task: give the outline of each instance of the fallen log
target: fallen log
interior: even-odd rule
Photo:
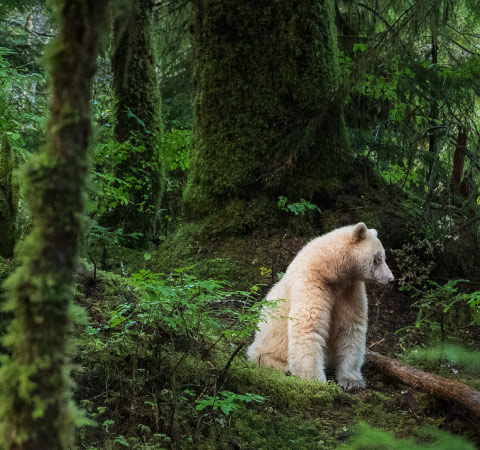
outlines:
[[[404,364],[392,358],[388,357],[367,349],[366,354],[366,360],[373,364],[376,369],[388,376],[400,381],[405,384],[414,388],[428,393],[436,397],[452,401],[462,406],[480,419],[480,392],[462,383],[445,378],[440,376],[428,373]]]

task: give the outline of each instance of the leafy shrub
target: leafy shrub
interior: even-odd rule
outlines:
[[[287,197],[279,196],[278,199],[278,207],[283,211],[292,213],[296,216],[300,215],[304,215],[308,212],[317,212],[321,213],[320,208],[316,205],[302,198],[300,202],[296,202],[290,203]]]
[[[390,164],[388,168],[383,170],[380,170],[380,174],[385,181],[390,184],[398,184],[407,188],[416,187],[419,182],[419,176],[415,168],[407,172],[405,168],[396,164]]]
[[[242,394],[238,394],[228,391],[221,391],[218,395],[214,396],[205,395],[201,398],[196,400],[196,411],[203,411],[206,407],[211,408],[213,412],[219,410],[224,414],[228,416],[231,412],[237,410],[239,406],[239,402],[249,403],[252,402],[261,403],[266,399],[262,395],[248,393]]]
[[[472,315],[473,323],[476,325],[480,325],[480,291],[475,291],[475,292],[468,294],[463,294],[462,299],[463,300],[470,306]]]
[[[431,273],[435,266],[435,253],[440,243],[427,238],[415,239],[411,242],[404,245],[399,249],[392,249],[394,256],[401,273],[398,281],[400,285],[408,285],[415,286],[419,288],[423,288],[428,283]]]
[[[105,143],[99,143],[95,148],[95,161],[98,161],[98,165],[93,172],[91,181],[92,185],[86,207],[88,214],[96,213],[96,216],[101,216],[121,205],[127,205],[133,201],[131,192],[140,191],[145,193],[143,198],[134,205],[140,211],[147,211],[151,208],[150,199],[152,195],[152,183],[150,179],[150,173],[145,165],[154,164],[144,160],[139,167],[131,167],[129,177],[121,178],[114,175],[120,171],[116,168],[121,165],[136,153],[140,154],[146,151],[145,146],[136,146],[129,142],[120,143],[109,138]]]
[[[91,441],[94,435],[101,441],[137,448],[138,427],[142,425],[145,439],[152,443],[165,443],[173,432],[169,424],[171,420],[180,421],[183,425],[178,424],[185,442],[209,424],[217,427],[218,411],[231,416],[240,404],[263,401],[262,395],[221,390],[231,363],[256,325],[262,302],[255,301],[255,289],[251,292],[229,291],[227,283],[214,280],[199,280],[188,274],[188,267],[165,274],[142,270],[125,279],[99,272],[98,281],[104,290],[102,298],[109,292],[115,293],[112,306],[105,305],[97,311],[90,305],[91,313],[98,320],[86,328],[82,338],[82,369],[77,373],[84,405],[92,419],[104,426],[84,431],[85,441]],[[97,377],[96,388],[91,385],[91,376]],[[127,408],[121,400],[125,398],[131,399]],[[198,423],[197,430],[190,429],[192,421]]]
[[[211,338],[216,339],[222,327],[215,318],[214,313],[215,306],[231,294],[225,291],[226,283],[214,280],[198,280],[186,273],[184,269],[177,269],[169,276],[154,273],[148,270],[142,270],[132,275],[128,281],[130,285],[140,290],[141,294],[134,314],[135,320],[143,327],[160,326],[166,331],[177,336],[185,336],[193,346],[195,342],[203,342]],[[122,315],[122,305],[120,305],[116,320],[122,319],[127,320]]]
[[[167,164],[167,170],[172,171],[179,169],[183,171],[189,168],[190,164],[190,149],[192,133],[190,130],[184,130],[174,129],[162,136],[163,141],[161,145],[162,151],[161,153]]]
[[[95,219],[88,218],[86,222],[85,241],[86,246],[83,252],[93,265],[94,273],[94,278],[96,278],[96,272],[97,268],[106,269],[121,266],[126,255],[126,249],[124,246],[129,242],[133,242],[142,235],[139,233],[124,233],[122,228],[112,230],[99,224]],[[114,260],[115,264],[110,263]]]
[[[457,303],[464,295],[458,294],[457,287],[458,283],[468,281],[466,280],[451,280],[442,285],[428,279],[427,284],[430,288],[424,289],[419,289],[411,285],[400,286],[400,290],[406,290],[413,291],[412,298],[418,298],[413,305],[418,311],[415,323],[415,328],[426,328],[430,335],[431,340],[436,341],[441,340],[443,343],[445,336],[446,315],[453,305]]]
[[[478,321],[480,316],[479,310],[480,300],[480,295],[478,291],[471,293],[464,293],[458,292],[458,283],[468,283],[468,280],[458,279],[456,280],[450,280],[446,283],[440,284],[434,281],[427,280],[426,287],[420,289],[412,285],[403,285],[399,290],[407,290],[413,292],[412,297],[418,299],[412,304],[418,311],[414,327],[427,333],[428,337],[431,342],[446,341],[448,331],[456,332],[458,325],[458,319],[455,314],[467,306],[470,313],[470,323],[473,325],[479,325]],[[449,317],[453,315],[453,320]]]
[[[434,276],[433,272],[437,267],[438,261],[444,261],[445,252],[447,244],[454,243],[459,239],[457,228],[457,224],[450,216],[446,215],[437,220],[424,217],[418,224],[418,229],[413,233],[409,242],[405,244],[399,249],[393,249],[392,251],[401,274],[399,281],[400,285],[412,285],[420,289],[428,287],[428,280]]]
[[[11,50],[0,47],[0,136],[6,133],[14,151],[26,156],[37,147],[43,127],[44,118],[42,112],[45,103],[41,97],[34,94],[38,84],[45,83],[43,75],[32,73],[26,74],[14,68],[7,58],[14,54]]]

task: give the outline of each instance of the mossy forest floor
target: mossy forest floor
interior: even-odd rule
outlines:
[[[244,318],[245,306],[255,302],[237,291],[232,297],[217,296],[215,287],[207,285],[197,289],[194,285],[202,278],[224,278],[236,274],[245,288],[246,273],[256,273],[251,284],[264,281],[255,298],[260,300],[272,278],[272,272],[253,257],[248,261],[230,263],[223,259],[205,260],[185,272],[196,272],[197,277],[185,278],[179,271],[175,294],[168,290],[168,284],[145,275],[141,289],[122,275],[99,271],[94,280],[92,271],[85,270],[79,279],[77,300],[88,311],[89,325],[79,325],[78,355],[75,360],[76,398],[87,412],[92,424],[81,429],[81,449],[159,449],[163,448],[252,449],[416,448],[413,440],[430,448],[475,448],[464,446],[427,445],[433,440],[424,427],[440,428],[469,440],[480,448],[480,437],[475,419],[454,405],[442,402],[385,377],[367,363],[363,369],[368,388],[354,393],[343,393],[331,376],[327,385],[290,376],[273,369],[256,367],[246,360],[245,350],[251,340],[251,332],[222,333],[224,328],[233,330]],[[398,358],[405,358],[404,348],[423,343],[421,334],[412,330],[397,331],[415,323],[416,310],[412,306],[412,299],[397,290],[372,287],[369,291],[370,314],[367,344],[374,350]],[[361,421],[380,429],[393,432],[397,439],[414,439],[395,446],[376,446],[380,441],[365,445],[351,443]],[[432,367],[413,362],[420,368],[465,382],[480,390],[479,373],[443,364]],[[278,271],[301,246],[301,242],[287,240],[280,245],[282,256],[274,262]],[[189,310],[202,294],[192,294],[189,303],[171,299],[181,291],[186,298],[191,294],[189,284],[210,299],[190,317]],[[173,309],[154,309],[156,296],[162,297]],[[462,338],[479,342],[468,325]],[[151,293],[147,307],[142,299],[142,289]],[[179,317],[179,323],[168,322],[171,317]],[[194,314],[202,317],[203,322],[194,320]]]

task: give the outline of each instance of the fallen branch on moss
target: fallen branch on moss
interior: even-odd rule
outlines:
[[[407,365],[403,364],[396,360],[367,349],[366,354],[366,360],[372,363],[377,370],[414,388],[428,393],[436,397],[452,401],[462,406],[480,419],[480,392],[462,383],[455,381],[436,375],[425,372]]]

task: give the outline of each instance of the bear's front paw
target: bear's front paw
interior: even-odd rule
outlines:
[[[346,391],[356,390],[365,388],[366,384],[362,376],[361,375],[355,376],[351,376],[351,375],[347,377],[347,376],[339,378],[338,381],[339,386]]]

